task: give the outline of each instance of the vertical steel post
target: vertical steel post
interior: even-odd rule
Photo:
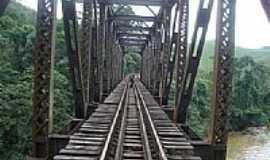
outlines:
[[[181,114],[179,108],[180,108],[179,99],[182,97],[179,97],[179,93],[182,86],[186,64],[186,57],[188,50],[188,34],[189,14],[189,0],[182,0],[180,1],[179,12],[179,22],[177,39],[176,46],[176,85],[175,90],[176,88],[175,97],[175,102],[174,119],[175,121],[179,121],[179,114]]]
[[[232,103],[232,82],[233,62],[235,43],[235,8],[236,0],[218,0],[217,19],[216,47],[214,65],[214,82],[212,102],[211,115],[211,126],[209,136],[210,142],[213,148],[213,160],[226,160],[226,149],[228,134],[229,110]]]
[[[168,67],[170,56],[170,29],[171,7],[168,5],[166,5],[163,12],[163,16],[164,34],[164,43],[162,51],[162,74],[161,78],[160,93],[160,103],[161,105],[164,104],[165,100],[164,102],[165,90],[167,81],[167,77]]]
[[[111,92],[113,88],[112,85],[112,78],[113,70],[112,61],[113,57],[112,48],[114,42],[113,37],[113,22],[111,21],[109,21],[108,30],[108,91]]]
[[[66,44],[69,60],[70,69],[72,85],[73,87],[73,92],[75,104],[74,103],[75,113],[75,117],[78,118],[85,118],[85,111],[84,92],[82,78],[81,66],[81,62],[78,37],[78,27],[76,15],[75,0],[64,0],[62,1],[64,26]]]
[[[198,69],[200,60],[203,52],[203,48],[205,43],[206,35],[207,32],[213,5],[213,0],[200,0],[200,1],[197,18],[194,31],[192,38],[192,41],[190,45],[188,59],[185,69],[182,85],[178,93],[180,97],[178,99],[178,104],[177,108],[179,115],[178,113],[177,123],[187,124],[187,120],[189,103],[191,102],[194,84]]]
[[[82,73],[82,77],[84,92],[84,96],[85,108],[84,113],[87,113],[87,109],[90,102],[90,83],[95,83],[92,81],[90,81],[91,65],[92,65],[91,61],[92,43],[92,34],[93,14],[92,12],[93,8],[93,1],[91,0],[84,0],[83,3],[83,17],[82,21],[81,38],[81,59]]]
[[[176,58],[177,53],[176,55],[177,48],[176,50],[177,44],[177,33],[175,31],[177,22],[177,17],[178,17],[180,1],[179,0],[176,4],[175,13],[174,19],[173,19],[172,36],[170,44],[170,52],[171,56],[170,57],[172,56],[172,61],[171,59],[169,60],[167,76],[167,82],[165,87],[165,91],[164,95],[165,99],[165,104],[168,104],[170,92],[171,90],[171,86],[173,79],[175,66]],[[173,48],[173,46],[175,43],[175,48]]]
[[[157,67],[156,68],[156,78],[155,76],[156,80],[155,85],[156,86],[155,91],[155,96],[159,96],[161,84],[161,80],[160,76],[161,78],[162,67],[161,50],[161,39],[160,26],[158,26],[156,27],[155,36],[155,47],[156,63]],[[158,30],[160,31],[157,31]]]
[[[104,69],[105,51],[105,29],[106,23],[105,25],[106,17],[106,5],[104,3],[100,3],[100,15],[99,30],[98,45],[98,49],[99,73],[98,71],[99,79],[99,102],[101,102],[103,101],[103,97],[104,91],[103,93],[104,87],[103,81],[104,79]]]
[[[116,44],[117,46],[116,31],[114,27],[113,26],[112,41],[113,41],[112,44],[112,63],[111,61],[112,65],[111,63],[112,67],[112,72],[111,77],[112,75],[112,87],[113,89],[116,85],[116,80],[117,68],[117,64],[116,66],[117,58],[116,60],[117,56],[116,57],[117,53],[117,48]]]
[[[56,10],[56,0],[38,0],[37,24],[36,29],[37,30],[36,35],[35,49],[33,54],[34,68],[34,83],[33,100],[32,137],[32,156],[38,158],[42,158],[46,159],[48,156],[48,134],[52,131],[52,127],[53,95],[53,77],[55,46]]]
[[[98,68],[99,70],[98,64],[99,66],[98,57],[98,36],[99,38],[98,31],[98,24],[97,1],[95,0],[93,0],[94,17],[94,21],[92,33],[92,46],[91,63],[91,81],[94,83],[90,83],[90,101],[93,103],[99,102],[99,78],[98,73],[99,75]]]

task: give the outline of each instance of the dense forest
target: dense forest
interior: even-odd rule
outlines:
[[[0,17],[0,157],[4,160],[22,160],[28,152],[31,145],[31,107],[33,67],[32,64],[32,55],[35,37],[35,22],[36,12],[15,2],[11,2],[3,17]],[[266,47],[264,48],[255,50],[240,48],[236,48],[236,55],[234,72],[233,95],[233,105],[231,111],[231,130],[241,130],[249,126],[257,126],[266,125],[269,119],[270,91],[270,56],[269,58],[270,49]],[[62,20],[58,20],[56,49],[55,80],[54,95],[55,93],[54,116],[54,130],[56,131],[70,120],[72,116],[71,86],[69,81],[68,64],[67,56],[65,50],[64,36]],[[206,133],[209,120],[209,104],[211,97],[213,52],[215,47],[213,42],[207,42],[195,88],[189,116],[190,124],[198,134],[203,135]],[[130,53],[125,56],[125,73],[136,72],[140,70],[140,56],[136,54]],[[173,102],[174,84],[172,85],[171,101]]]

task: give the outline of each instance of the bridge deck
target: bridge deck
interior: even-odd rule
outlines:
[[[138,81],[135,84],[134,88],[129,88],[127,80],[123,80],[105,100],[103,104],[100,104],[95,111],[70,138],[68,145],[60,151],[58,155],[54,157],[54,160],[90,160],[123,159],[129,160],[150,159],[160,159],[164,160],[168,159],[173,160],[200,160],[200,158],[193,156],[193,147],[188,140],[183,131],[171,122],[166,114],[157,103],[143,84]]]

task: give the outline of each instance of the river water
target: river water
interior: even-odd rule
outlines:
[[[260,132],[255,135],[238,133],[232,133],[229,138],[228,145],[228,156],[227,160],[270,160],[270,131],[265,130],[265,131]]]

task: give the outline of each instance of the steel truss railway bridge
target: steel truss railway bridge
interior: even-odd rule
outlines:
[[[163,160],[226,160],[226,146],[228,134],[228,111],[231,104],[233,56],[234,55],[235,11],[236,0],[217,0],[216,45],[214,64],[214,78],[209,129],[209,137],[206,141],[197,136],[187,124],[187,114],[202,53],[214,0],[200,0],[191,43],[188,45],[189,15],[189,0],[62,0],[66,49],[68,54],[74,102],[74,120],[59,133],[52,132],[53,90],[53,76],[55,49],[56,7],[57,0],[38,0],[36,44],[33,55],[34,65],[33,117],[32,148],[31,155],[27,159],[82,160],[132,159]],[[128,77],[124,78],[123,69],[123,56],[130,51],[140,54],[142,58],[140,75],[136,78],[133,88],[129,84]],[[145,6],[153,15],[128,15],[121,11],[128,5]],[[175,78],[176,86],[174,107],[168,107],[168,99],[173,78]],[[261,0],[263,7],[270,18],[270,0]],[[0,15],[2,15],[9,0],[2,0],[0,4]],[[76,8],[76,4],[82,4],[81,19]]]

